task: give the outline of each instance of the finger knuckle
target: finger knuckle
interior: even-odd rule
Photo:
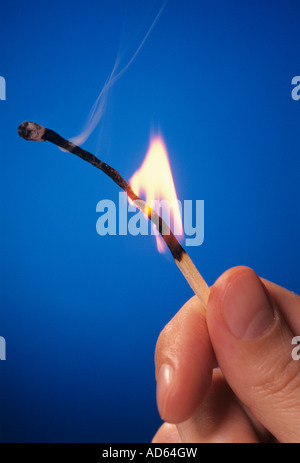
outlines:
[[[253,389],[260,395],[265,397],[266,395],[272,398],[277,402],[278,400],[286,402],[294,401],[296,397],[300,398],[300,370],[298,364],[297,366],[288,354],[274,362],[272,366],[268,365],[268,367],[262,365],[261,369],[262,371],[262,375],[258,375],[259,380],[253,385]]]

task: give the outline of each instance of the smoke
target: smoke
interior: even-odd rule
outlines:
[[[112,87],[117,81],[128,69],[135,60],[156,24],[164,9],[168,0],[165,0],[155,17],[151,25],[147,31],[139,45],[126,64],[121,67],[120,50],[118,52],[117,57],[112,70],[105,82],[103,87],[100,92],[90,111],[89,115],[81,133],[69,140],[78,145],[82,145],[90,136],[98,125],[103,117],[106,108],[109,92]]]

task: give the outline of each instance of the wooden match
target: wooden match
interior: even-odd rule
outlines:
[[[66,151],[74,154],[101,170],[113,180],[117,185],[123,189],[138,209],[142,211],[155,225],[172,254],[175,261],[180,270],[194,292],[206,308],[209,294],[209,287],[184,249],[180,244],[168,226],[155,210],[151,209],[145,201],[134,193],[130,185],[116,170],[100,160],[95,156],[82,148],[65,139],[55,132],[40,125],[32,122],[24,122],[18,127],[18,132],[21,137],[27,140],[36,141],[50,141]]]

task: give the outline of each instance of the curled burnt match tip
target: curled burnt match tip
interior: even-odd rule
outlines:
[[[43,137],[46,129],[42,126],[33,122],[27,122],[23,122],[19,127],[18,130],[19,136],[27,140],[36,141],[45,141]]]

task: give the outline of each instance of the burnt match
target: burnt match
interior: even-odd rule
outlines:
[[[46,141],[53,143],[65,151],[72,153],[96,167],[102,171],[112,179],[128,196],[137,208],[143,212],[154,224],[161,235],[172,254],[177,265],[194,292],[206,307],[209,294],[209,287],[184,249],[180,244],[166,223],[155,210],[151,208],[144,200],[134,193],[129,183],[113,168],[96,157],[92,154],[62,137],[54,131],[32,122],[24,122],[18,127],[18,132],[21,137],[27,140],[43,142]]]

